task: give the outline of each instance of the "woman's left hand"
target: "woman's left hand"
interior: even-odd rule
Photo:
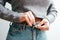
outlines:
[[[37,28],[43,31],[45,31],[49,29],[49,21],[47,19],[43,19],[39,24],[38,22]]]

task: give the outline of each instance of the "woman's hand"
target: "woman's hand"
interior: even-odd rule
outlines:
[[[49,21],[47,19],[43,19],[38,25],[37,28],[44,31],[49,29]]]
[[[31,26],[35,23],[35,19],[34,16],[31,11],[27,11],[29,12],[25,12],[22,16],[21,15],[20,22],[25,22],[30,26]]]
[[[37,28],[43,31],[50,29],[49,28],[49,21],[46,19],[40,20],[40,19],[36,22],[39,22],[37,26]]]

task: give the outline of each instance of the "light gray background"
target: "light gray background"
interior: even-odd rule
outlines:
[[[53,0],[56,8],[58,11],[58,15],[55,21],[53,21],[55,22],[50,25],[50,28],[47,32],[46,30],[47,38],[49,40],[60,40],[60,0]],[[1,19],[0,20],[0,40],[6,40],[7,35],[9,28],[9,23],[11,23],[5,20]],[[11,5],[7,3],[5,7],[11,10]]]

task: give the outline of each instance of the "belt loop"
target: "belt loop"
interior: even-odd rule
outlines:
[[[24,23],[23,26],[23,31],[26,30],[26,23]]]

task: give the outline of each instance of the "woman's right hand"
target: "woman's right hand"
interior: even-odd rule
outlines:
[[[20,18],[20,22],[25,22],[30,26],[32,26],[35,22],[35,18],[31,11],[27,11],[29,12],[25,12]]]

